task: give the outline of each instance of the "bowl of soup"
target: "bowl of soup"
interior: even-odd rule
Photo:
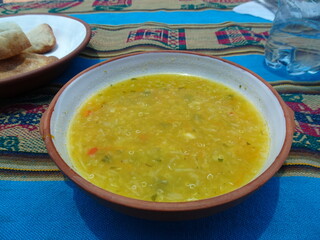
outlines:
[[[269,180],[279,169],[288,155],[295,127],[293,113],[273,88],[259,76],[245,68],[229,61],[211,56],[189,52],[177,51],[160,51],[126,55],[99,63],[85,70],[74,77],[57,93],[41,120],[41,132],[49,154],[63,173],[80,187],[107,206],[124,213],[141,218],[163,220],[184,220],[204,217],[234,206],[242,201]]]

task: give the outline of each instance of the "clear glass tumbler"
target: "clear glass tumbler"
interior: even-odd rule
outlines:
[[[267,67],[272,71],[289,79],[308,80],[320,80],[320,0],[278,0],[278,7],[270,34],[265,47],[265,62]]]

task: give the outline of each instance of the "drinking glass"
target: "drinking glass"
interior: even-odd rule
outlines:
[[[320,80],[320,0],[278,0],[278,9],[275,16],[268,40],[265,47],[265,62],[268,69],[280,75],[285,76],[290,79],[307,80]]]

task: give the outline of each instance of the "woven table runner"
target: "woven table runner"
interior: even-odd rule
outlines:
[[[187,50],[221,56],[253,54],[262,54],[266,38],[268,34],[269,24],[236,23],[228,22],[227,23],[207,25],[169,25],[154,23],[112,26],[106,25],[90,25],[93,31],[92,38],[86,49],[81,52],[79,61],[84,58],[97,59],[103,59],[133,52],[165,49],[178,50]],[[42,180],[65,180],[63,175],[50,158],[39,133],[39,125],[42,115],[47,108],[56,92],[60,89],[61,85],[49,85],[14,99],[0,99],[0,180],[35,181]],[[281,176],[305,176],[320,177],[320,89],[320,82],[306,82],[279,81],[271,83],[287,104],[295,113],[296,130],[294,135],[292,149],[288,158],[278,173]]]
[[[94,58],[108,58],[123,54],[140,51],[161,50],[186,50],[221,56],[248,54],[262,54],[264,51],[264,45],[269,35],[269,30],[272,24],[264,23],[242,23],[226,22],[221,24],[171,25],[156,23],[133,24],[116,26],[106,25],[92,25],[92,38],[86,49],[82,53],[83,56]]]
[[[167,10],[171,11],[184,10],[193,10],[191,11],[210,9],[225,10],[229,10],[242,3],[250,1],[248,0],[163,0],[159,1],[141,0],[56,0],[42,1],[14,0],[0,0],[0,14],[6,15],[6,14],[29,13],[85,13],[97,11],[148,11]]]

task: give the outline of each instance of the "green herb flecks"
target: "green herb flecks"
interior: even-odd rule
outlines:
[[[102,162],[106,163],[110,163],[112,159],[111,155],[109,154],[105,155],[102,159]]]

